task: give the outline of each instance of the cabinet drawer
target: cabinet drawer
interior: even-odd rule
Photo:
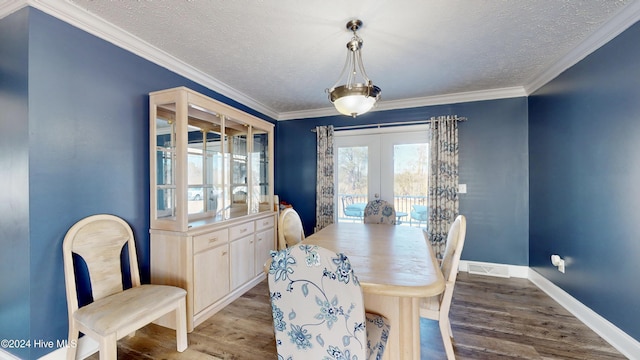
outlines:
[[[271,216],[269,217],[257,220],[255,222],[256,231],[259,231],[264,229],[269,228],[274,226],[274,218],[275,217]]]
[[[230,240],[232,240],[240,238],[248,235],[254,232],[254,222],[252,221],[250,222],[249,222],[234,226],[229,229]]]
[[[197,253],[203,250],[217,246],[228,242],[228,233],[226,229],[199,235],[193,237],[193,243],[194,253]]]

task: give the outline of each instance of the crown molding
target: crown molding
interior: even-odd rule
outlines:
[[[506,98],[523,97],[527,95],[523,87],[519,86],[502,88],[474,91],[454,93],[425,97],[397,100],[381,102],[376,110],[392,110],[406,108],[429,106],[460,103],[477,101],[492,100]]]
[[[135,36],[81,9],[68,1],[52,0],[6,0],[0,3],[0,19],[26,6],[31,6],[145,59],[185,77],[267,116],[277,120],[286,120],[339,115],[333,107],[309,110],[286,112],[278,112],[262,103],[193,67]],[[528,96],[624,31],[640,19],[640,1],[635,1],[622,9],[598,30],[552,66],[530,80],[523,86],[449,94],[400,100],[382,101],[373,111],[379,111],[410,108],[477,101]]]
[[[501,99],[519,97],[526,97],[527,94],[522,86],[485,90],[456,93],[416,98],[404,99],[400,100],[380,101],[372,112],[377,111],[393,110],[429,106],[460,103],[477,101]],[[307,118],[340,115],[333,107],[328,108],[280,113],[278,120],[287,120]]]
[[[224,83],[206,74],[135,36],[85,11],[68,1],[52,0],[9,0],[7,4],[0,6],[0,16],[5,13],[5,7],[8,14],[26,6],[31,6],[71,25],[128,51],[134,54],[185,77],[248,107],[274,119],[278,118],[277,112],[243,93],[236,90]]]
[[[9,15],[26,6],[27,6],[26,1],[24,0],[6,0],[4,1],[0,1],[0,19],[1,19]]]
[[[523,86],[528,96],[558,76],[563,72],[583,59],[607,43],[640,20],[640,1],[636,1],[623,8],[600,28],[595,32],[553,65],[529,81]]]
[[[146,59],[160,66],[164,67],[225,96],[277,120],[288,120],[339,115],[333,107],[309,110],[285,112],[280,113],[196,69],[125,31],[105,21],[82,10],[76,6],[66,1],[46,0],[9,0],[0,6],[0,18],[16,11],[26,6],[31,6],[89,33]],[[507,88],[459,93],[408,99],[388,101],[382,101],[373,111],[379,111],[427,106],[514,97],[527,96],[522,87]]]

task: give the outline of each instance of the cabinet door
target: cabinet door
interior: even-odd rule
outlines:
[[[194,314],[196,314],[222,297],[229,293],[229,245],[225,244],[199,253],[194,256]]]
[[[273,209],[272,202],[272,194],[273,180],[270,171],[272,160],[272,134],[270,131],[256,127],[252,127],[252,140],[250,148],[250,178],[251,180],[249,205],[252,213],[259,212],[270,211]]]
[[[256,233],[255,256],[255,275],[260,275],[264,270],[264,266],[267,261],[271,258],[270,251],[274,249],[275,237],[273,228],[272,228]]]
[[[241,238],[230,243],[230,252],[231,256],[230,260],[231,278],[231,290],[235,289],[250,280],[255,274],[254,258],[255,254],[254,243],[254,234]]]
[[[176,106],[175,102],[169,102],[165,104],[160,104],[151,107],[152,114],[150,131],[151,137],[151,174],[152,188],[150,200],[151,200],[151,221],[153,223],[174,222],[178,215],[177,210],[176,165],[176,114],[175,110]],[[160,225],[156,225],[160,228],[164,228]]]

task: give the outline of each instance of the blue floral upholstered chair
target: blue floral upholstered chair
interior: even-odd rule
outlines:
[[[365,312],[362,291],[358,280],[347,257],[318,246],[301,244],[278,251],[272,251],[268,274],[268,278],[277,350],[279,360],[381,359],[385,349],[390,329],[387,319],[382,316]]]
[[[364,223],[377,224],[385,224],[396,225],[396,213],[394,207],[386,201],[378,199],[369,202],[366,206],[364,212]]]

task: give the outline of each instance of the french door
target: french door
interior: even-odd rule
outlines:
[[[337,222],[355,222],[362,221],[362,212],[366,203],[371,200],[382,199],[394,205],[400,223],[405,224],[420,223],[410,217],[415,205],[426,206],[428,189],[428,125],[418,125],[379,129],[339,131],[335,131],[335,177],[336,201],[335,205]]]

